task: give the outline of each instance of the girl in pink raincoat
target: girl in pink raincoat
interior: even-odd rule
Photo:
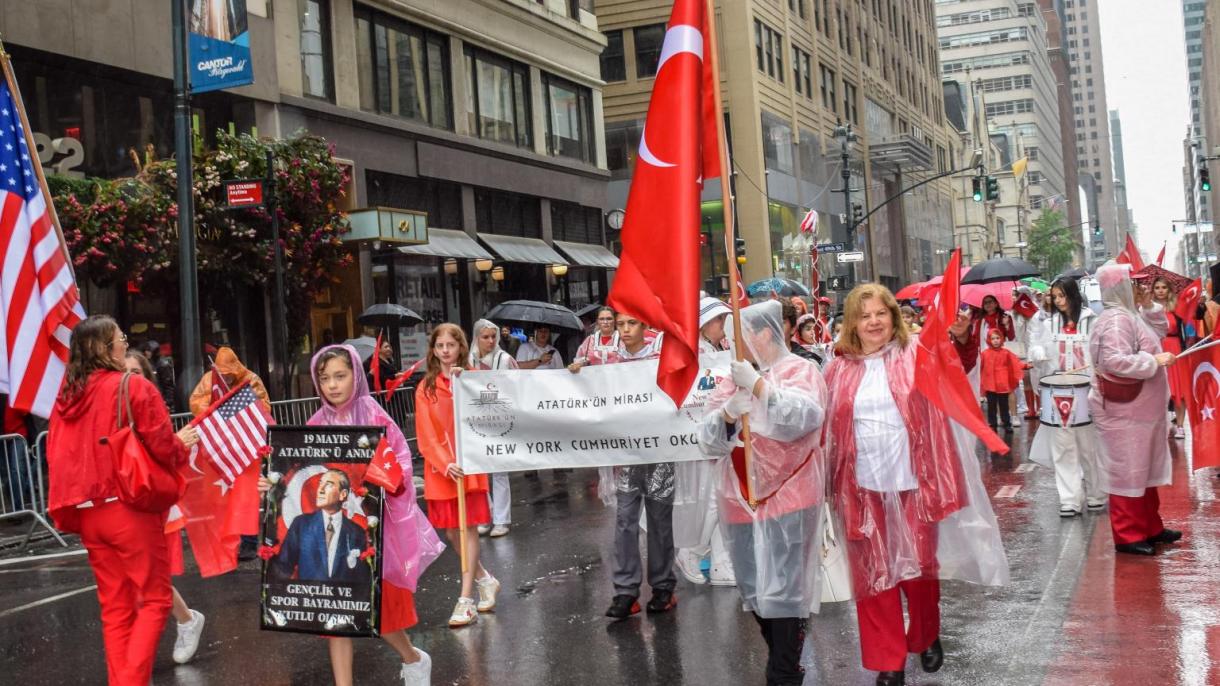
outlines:
[[[1163,352],[1160,343],[1167,333],[1167,319],[1161,306],[1152,302],[1149,294],[1142,294],[1138,307],[1129,274],[1130,264],[1108,264],[1098,269],[1097,276],[1105,309],[1094,325],[1088,347],[1095,371],[1088,400],[1100,440],[1102,469],[1107,473],[1111,524],[1117,552],[1145,555],[1156,555],[1155,544],[1177,542],[1182,532],[1165,528],[1159,514],[1157,487],[1172,483],[1172,467],[1167,440],[1169,385],[1165,368],[1176,360],[1172,353]]]

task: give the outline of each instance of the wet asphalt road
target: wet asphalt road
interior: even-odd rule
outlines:
[[[957,583],[944,584],[942,606],[946,665],[937,675],[922,674],[914,660],[908,662],[908,683],[925,685],[1126,684],[1220,684],[1216,656],[1220,656],[1215,535],[1188,538],[1183,547],[1155,560],[1114,560],[1105,513],[1060,521],[1051,471],[1024,461],[1023,453],[1034,427],[1021,427],[1014,436],[1017,449],[1005,458],[978,457],[1003,530],[1012,572],[1011,586],[986,590]],[[544,472],[537,479],[513,476],[514,526],[509,537],[484,541],[484,562],[504,583],[498,610],[471,627],[451,631],[445,623],[457,595],[457,557],[449,551],[425,573],[416,597],[420,623],[409,634],[434,659],[433,683],[508,686],[599,684],[762,684],[766,649],[751,616],[741,612],[735,590],[679,583],[679,607],[671,613],[611,623],[602,615],[611,597],[608,566],[613,513],[597,500],[595,471],[561,475]],[[85,557],[77,555],[33,562],[0,563],[0,684],[103,684],[105,676],[97,606]],[[175,666],[170,657],[174,630],[167,629],[155,664],[154,683],[187,686],[225,684],[330,684],[326,647],[321,638],[258,631],[256,564],[250,562],[223,578],[178,577],[175,584],[190,604],[208,617],[200,652],[189,666]],[[810,621],[807,684],[869,685],[875,676],[860,668],[854,604],[827,605]],[[1170,527],[1189,519],[1196,531],[1215,531],[1217,480],[1210,469],[1189,478],[1180,456],[1166,511]],[[356,641],[357,684],[395,684],[398,664],[391,650],[376,639]],[[1124,662],[1158,665],[1165,658],[1180,668],[1125,670]],[[1144,599],[1133,606],[1115,607],[1114,597]],[[1123,642],[1156,650],[1123,651]]]

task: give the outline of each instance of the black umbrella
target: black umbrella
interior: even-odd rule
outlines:
[[[393,303],[382,303],[371,306],[358,316],[357,321],[362,325],[379,328],[390,328],[409,327],[423,322],[423,318],[409,308]]]
[[[598,311],[603,306],[598,303],[594,303],[577,310],[575,313],[577,317],[582,319]]]
[[[983,284],[1004,281],[1015,281],[1022,278],[1040,275],[1040,270],[1030,263],[1022,259],[1014,258],[994,258],[975,265],[962,277],[960,284]]]
[[[577,315],[567,308],[559,305],[538,301],[514,300],[499,304],[486,313],[485,318],[499,323],[506,322],[520,323],[532,326],[543,325],[580,332],[585,328]]]
[[[1083,267],[1074,267],[1064,272],[1056,277],[1056,280],[1061,278],[1076,279],[1082,278],[1088,276],[1089,274]]]

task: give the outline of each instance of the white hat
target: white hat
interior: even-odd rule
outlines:
[[[731,314],[732,310],[723,302],[717,298],[709,297],[704,297],[700,299],[699,322],[699,327],[701,328],[714,319],[721,316]]]

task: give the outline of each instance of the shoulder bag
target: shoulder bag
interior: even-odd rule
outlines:
[[[1102,373],[1098,369],[1096,375],[1099,381],[1098,388],[1104,401],[1122,404],[1134,401],[1139,395],[1145,380],[1122,377],[1110,377]],[[1137,344],[1132,354],[1139,352]]]
[[[129,384],[131,373],[127,372],[123,375],[118,394],[115,432],[106,437],[105,441],[112,451],[120,501],[134,509],[147,512],[165,512],[179,500],[185,490],[185,482],[177,471],[158,462],[151,457],[136,432],[131,407]]]

